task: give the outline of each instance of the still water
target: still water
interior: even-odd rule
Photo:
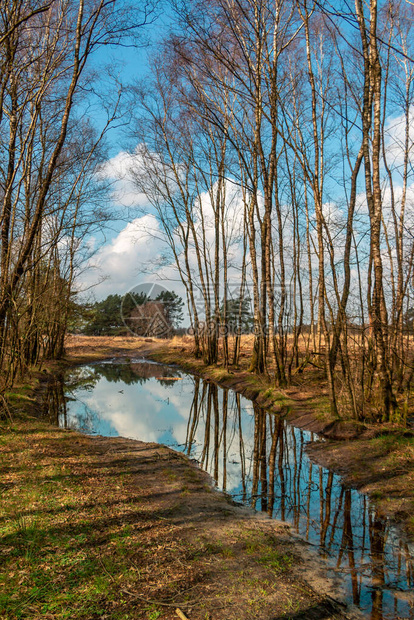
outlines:
[[[56,384],[49,394],[49,411],[59,425],[105,436],[119,436],[160,443],[184,452],[210,474],[219,489],[226,491],[236,500],[268,513],[271,517],[290,522],[295,530],[327,558],[332,571],[340,574],[349,601],[355,604],[372,620],[405,618],[414,619],[414,550],[385,519],[381,518],[366,496],[344,486],[336,474],[311,462],[304,449],[307,443],[320,440],[317,436],[290,426],[284,420],[257,407],[250,401],[234,393],[166,366],[142,360],[133,360],[129,363],[109,362],[84,366],[73,371],[68,375],[64,384]]]

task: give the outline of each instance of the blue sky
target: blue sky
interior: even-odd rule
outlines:
[[[82,275],[81,280],[85,288],[93,291],[96,298],[100,299],[112,293],[124,294],[138,284],[160,278],[162,282],[184,297],[184,290],[173,265],[165,265],[161,269],[156,259],[165,253],[166,248],[160,238],[161,234],[156,220],[144,196],[139,194],[128,179],[127,171],[130,160],[126,148],[134,148],[127,125],[112,129],[108,135],[109,159],[104,168],[106,178],[112,180],[117,179],[112,196],[113,205],[124,217],[113,220],[105,233],[105,238],[98,236],[90,241],[95,244],[97,252],[89,267]],[[140,48],[129,47],[101,48],[94,58],[94,67],[101,72],[105,80],[105,66],[115,65],[121,80],[125,85],[144,79],[149,70],[148,59],[163,36],[169,28],[170,20],[167,13],[163,13],[146,31],[148,45]],[[389,133],[393,140],[397,159],[401,150],[394,139],[402,140],[403,125],[398,125],[398,114],[396,119],[387,123]],[[329,210],[335,212],[334,196],[326,205]],[[94,121],[98,124],[104,120],[96,113]],[[414,185],[409,190],[414,201]]]
[[[149,71],[149,58],[169,27],[169,20],[168,13],[160,9],[157,18],[142,30],[144,43],[140,46],[114,47],[102,47],[96,50],[92,58],[90,69],[98,74],[100,83],[104,89],[112,89],[112,94],[108,93],[107,103],[114,98],[115,90],[114,80],[110,73],[114,73],[125,88],[138,81],[143,80]],[[88,239],[88,244],[104,251],[106,247],[111,252],[111,245],[123,230],[127,237],[130,227],[127,222],[134,219],[125,207],[136,206],[136,201],[132,199],[130,195],[125,198],[124,193],[124,188],[131,194],[136,194],[135,190],[125,182],[119,182],[117,187],[122,185],[122,190],[112,192],[112,206],[117,216],[111,220],[102,232]],[[122,122],[115,122],[106,135],[106,146],[111,169],[114,174],[122,177],[122,171],[116,163],[122,159],[127,149],[132,148],[128,125]],[[108,275],[103,271],[99,272],[93,268],[82,275],[81,282],[86,282],[89,295],[92,290],[95,297],[99,299],[109,294],[110,287],[108,282],[101,286],[98,282]],[[98,98],[95,102],[92,97],[88,102],[86,114],[93,117],[93,122],[99,133],[105,125],[107,116]],[[147,208],[146,201],[138,200],[140,207]],[[114,281],[115,292],[121,292]],[[95,283],[99,284],[90,289],[89,287]],[[92,259],[92,266],[97,262]],[[132,265],[128,265],[130,273]]]

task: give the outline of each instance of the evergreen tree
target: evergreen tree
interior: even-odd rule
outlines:
[[[253,315],[251,311],[251,301],[249,297],[241,299],[238,297],[234,299],[228,299],[226,302],[226,314],[227,324],[230,330],[234,332],[240,327],[242,333],[251,333],[253,329],[254,321]],[[224,303],[221,304],[221,312],[224,313]],[[240,303],[241,305],[241,313],[240,310]]]
[[[121,314],[121,305],[122,299],[120,295],[116,294],[110,295],[107,298],[92,305],[91,310],[91,318],[84,328],[84,333],[87,335],[117,335],[125,331],[125,328]]]
[[[183,320],[184,316],[182,311],[184,303],[181,297],[173,291],[163,291],[156,297],[155,301],[161,301],[164,305],[166,317],[172,328],[177,328]]]

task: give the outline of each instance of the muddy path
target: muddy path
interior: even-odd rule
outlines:
[[[2,485],[0,573],[2,592],[0,599],[0,616],[5,619],[24,618],[68,618],[91,620],[99,618],[114,619],[171,620],[177,617],[177,608],[190,620],[233,620],[331,619],[359,618],[359,612],[346,607],[338,584],[327,579],[323,564],[307,546],[291,534],[290,528],[231,502],[228,497],[212,488],[210,478],[187,458],[161,445],[120,438],[91,437],[34,421],[27,421],[0,428]]]

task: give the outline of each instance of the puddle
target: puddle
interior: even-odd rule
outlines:
[[[64,384],[57,384],[49,391],[49,413],[54,423],[92,434],[125,437],[164,444],[187,454],[211,475],[218,487],[231,495],[234,499],[266,512],[272,517],[290,522],[297,532],[327,558],[332,571],[339,573],[349,601],[357,605],[370,620],[405,618],[414,619],[414,550],[385,519],[381,518],[366,496],[343,486],[339,477],[332,472],[311,462],[305,451],[306,444],[320,439],[311,433],[294,428],[276,416],[257,407],[250,401],[233,392],[166,366],[142,360],[133,360],[129,363],[100,363],[82,367],[70,372]]]

